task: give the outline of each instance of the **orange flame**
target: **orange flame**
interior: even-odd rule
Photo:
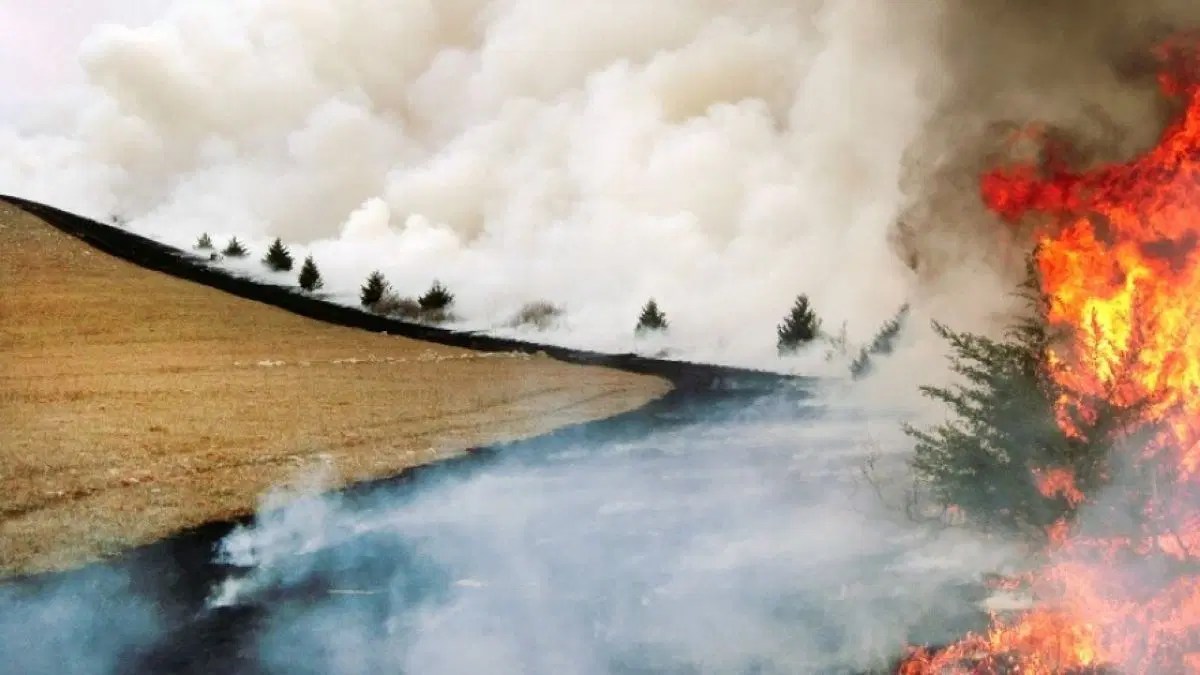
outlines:
[[[1013,617],[994,617],[991,628],[940,651],[915,650],[898,669],[902,675],[969,673],[1084,673],[1114,666],[1124,673],[1200,673],[1200,432],[1191,421],[1200,418],[1200,175],[1200,35],[1180,35],[1154,51],[1162,66],[1159,82],[1164,93],[1180,101],[1182,113],[1164,132],[1157,146],[1131,161],[1076,174],[1066,167],[1057,148],[1049,147],[1040,165],[1024,165],[991,171],[980,180],[984,201],[992,211],[1011,221],[1032,213],[1047,214],[1050,222],[1039,232],[1035,261],[1052,325],[1070,328],[1073,345],[1048,354],[1053,363],[1070,365],[1054,371],[1066,390],[1124,406],[1146,402],[1143,421],[1163,424],[1166,430],[1122,459],[1152,487],[1117,498],[1117,503],[1137,505],[1136,525],[1098,535],[1061,521],[1051,527],[1052,563],[1034,573],[1030,585],[1040,607]],[[1042,494],[1078,504],[1086,500],[1069,470],[1050,469],[1033,476]],[[1075,434],[1065,415],[1059,416],[1065,432]]]

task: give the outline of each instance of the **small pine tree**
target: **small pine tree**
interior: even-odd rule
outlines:
[[[821,321],[810,306],[809,299],[802,293],[796,300],[788,315],[777,329],[777,350],[780,355],[787,355],[795,352],[802,346],[815,340],[820,334]]]
[[[871,343],[862,349],[850,366],[850,372],[853,379],[860,379],[869,375],[873,367],[873,357],[890,355],[894,350],[896,341],[903,329],[911,307],[906,302],[889,320],[884,323],[874,337]]]
[[[298,279],[299,286],[305,291],[312,292],[323,287],[323,281],[312,256],[308,255],[305,260],[300,271]]]
[[[208,233],[204,233],[198,238],[194,248],[200,250],[213,250],[214,245]]]
[[[291,253],[282,242],[280,238],[276,238],[268,250],[262,262],[274,271],[292,271],[294,263]]]
[[[240,241],[236,237],[232,237],[223,251],[224,255],[229,257],[240,258],[248,255],[248,251]]]
[[[360,290],[360,301],[363,307],[373,308],[390,289],[390,285],[386,280],[381,272],[377,270],[369,275],[365,283]]]
[[[422,312],[441,312],[449,308],[454,303],[454,295],[449,292],[441,283],[435,280],[429,290],[417,300]]]
[[[659,308],[655,300],[651,298],[642,309],[634,334],[641,336],[649,332],[660,332],[665,331],[669,328],[669,324],[664,313]]]

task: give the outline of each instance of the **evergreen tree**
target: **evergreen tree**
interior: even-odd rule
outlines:
[[[920,387],[923,394],[947,405],[952,418],[927,430],[905,425],[905,430],[916,442],[911,465],[920,484],[928,488],[934,500],[945,507],[953,506],[977,524],[1043,536],[1047,526],[1074,514],[1075,505],[1059,494],[1048,498],[1037,487],[1037,473],[1058,468],[1070,471],[1077,488],[1087,495],[1100,487],[1111,472],[1105,461],[1112,446],[1142,424],[1138,421],[1151,400],[1123,403],[1113,394],[1121,385],[1123,375],[1114,376],[1113,391],[1093,395],[1066,389],[1056,377],[1063,361],[1047,358],[1054,337],[1047,326],[1045,298],[1026,293],[1035,310],[1011,328],[1001,340],[955,331],[935,322],[934,330],[951,345],[951,368],[963,382],[949,387]],[[1125,350],[1123,373],[1136,362],[1137,342]],[[1063,420],[1075,433],[1063,432]],[[1026,283],[1027,292],[1036,286]]]
[[[223,251],[224,255],[229,257],[240,258],[248,255],[248,251],[240,241],[236,237],[232,237]]]
[[[649,332],[658,332],[665,331],[669,328],[669,324],[664,313],[659,308],[655,300],[651,298],[642,309],[635,331],[638,336],[643,335]]]
[[[262,262],[275,271],[292,271],[294,262],[292,256],[280,238],[276,238],[268,250]]]
[[[441,312],[449,308],[454,303],[454,295],[449,292],[441,283],[435,280],[429,290],[417,300],[422,312],[431,313]]]
[[[863,348],[851,364],[850,371],[853,379],[860,379],[870,374],[873,367],[873,357],[889,355],[893,352],[897,338],[903,330],[910,308],[906,302],[897,312],[894,316],[884,323],[869,345]]]
[[[323,287],[323,281],[312,256],[308,255],[305,260],[300,271],[298,279],[299,286],[305,291],[310,292],[314,291]]]
[[[794,353],[802,346],[815,340],[820,334],[821,321],[810,306],[809,299],[802,293],[796,300],[788,315],[777,329],[777,350],[780,355],[784,355]]]
[[[360,288],[360,301],[363,307],[373,308],[390,289],[390,285],[385,279],[382,273],[378,270],[371,273],[368,277],[365,284]]]
[[[213,243],[208,233],[203,233],[198,239],[194,247],[199,250],[212,250],[214,247]]]

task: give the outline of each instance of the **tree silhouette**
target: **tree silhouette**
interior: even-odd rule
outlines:
[[[248,253],[248,251],[242,243],[235,237],[231,238],[224,250],[222,252],[225,256],[237,258],[245,257]]]
[[[377,270],[369,275],[365,283],[360,290],[360,301],[363,307],[373,308],[390,289],[390,285],[386,280],[381,272]]]
[[[276,238],[268,250],[262,262],[275,271],[290,271],[293,267],[293,259],[290,253],[279,238]]]
[[[805,294],[801,294],[796,300],[789,313],[777,328],[777,350],[780,355],[784,355],[794,353],[802,346],[816,339],[820,334],[821,321],[811,307],[809,300]]]
[[[323,287],[323,281],[312,256],[310,255],[306,257],[299,274],[298,281],[301,288],[309,293]]]
[[[665,315],[659,308],[655,300],[651,298],[642,309],[634,334],[641,336],[649,332],[658,332],[667,331],[669,324]]]

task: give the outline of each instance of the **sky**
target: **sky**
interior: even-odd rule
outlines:
[[[6,92],[0,99],[0,115],[12,115],[19,107],[27,109],[59,87],[82,80],[77,57],[79,45],[93,28],[104,23],[143,24],[161,15],[172,0],[3,0],[0,4],[0,34],[6,37],[0,41],[0,91]]]

